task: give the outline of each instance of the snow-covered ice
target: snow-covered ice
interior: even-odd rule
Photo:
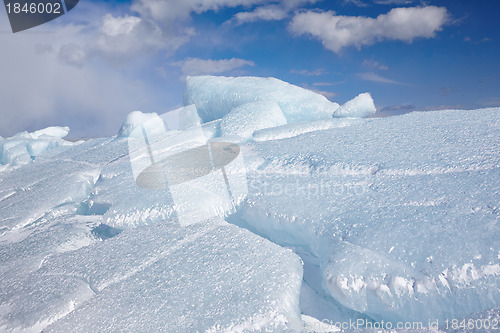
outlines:
[[[412,332],[429,332],[424,325],[437,319],[443,332],[445,319],[499,320],[500,282],[499,206],[500,196],[500,108],[419,112],[393,117],[359,119],[375,112],[371,96],[363,94],[340,107],[316,94],[275,79],[255,78],[221,78],[202,76],[187,79],[186,106],[167,116],[134,112],[128,116],[116,137],[71,143],[62,139],[69,130],[65,128],[52,128],[1,139],[2,159],[0,178],[0,330],[17,332],[116,331],[222,332],[279,331],[327,332],[340,331],[335,324],[359,320],[367,322],[422,322],[424,327]],[[237,141],[240,163],[225,166],[225,172],[215,176],[218,155],[212,156],[213,176],[174,191],[168,184],[155,190],[137,184],[138,175],[151,165],[188,149]],[[214,217],[181,222],[179,212],[197,210],[199,206]],[[220,191],[232,196],[231,202],[217,199],[212,193]],[[143,151],[139,142],[147,136],[151,151]],[[132,165],[146,156],[144,167]]]

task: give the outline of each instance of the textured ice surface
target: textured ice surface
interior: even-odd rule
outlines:
[[[64,332],[115,331],[149,331],[159,329],[170,332],[216,331],[254,329],[258,330],[269,329],[280,331],[292,325],[300,325],[298,298],[302,274],[300,259],[290,251],[281,248],[268,241],[220,220],[214,220],[182,228],[174,225],[168,221],[139,229],[127,229],[114,238],[92,243],[73,251],[54,254],[45,258],[38,268],[27,274],[10,274],[15,276],[2,282],[2,314],[0,327],[4,330],[22,329]]]
[[[276,242],[305,249],[319,260],[322,273],[324,290],[337,301],[349,308],[367,315],[376,320],[418,320],[459,318],[497,306],[500,300],[499,280],[500,261],[498,201],[500,197],[499,156],[500,141],[499,128],[500,108],[471,111],[449,111],[418,113],[383,119],[376,119],[351,125],[302,135],[294,138],[257,143],[252,146],[255,171],[249,173],[249,195],[247,203],[240,212],[241,218],[253,228]]]
[[[15,232],[45,218],[51,218],[57,215],[59,210],[63,210],[71,208],[75,209],[78,204],[89,196],[99,176],[99,167],[81,162],[58,160],[54,161],[42,161],[11,170],[5,171],[1,174],[2,179],[0,193],[0,235],[8,230]]]
[[[253,136],[255,141],[264,141],[284,139],[298,136],[302,134],[328,129],[346,127],[361,121],[360,119],[352,118],[343,118],[341,119],[334,118],[330,119],[305,122],[299,122],[256,131]]]
[[[220,126],[221,134],[223,136],[229,136],[236,135],[247,139],[252,137],[252,136],[255,131],[278,126],[286,124],[286,120],[280,108],[276,102],[270,101],[263,101],[244,104],[235,108],[222,118]]]
[[[298,299],[302,270],[299,258],[290,251],[282,249],[266,240],[222,221],[214,220],[181,228],[164,223],[135,230],[126,230],[116,237],[95,246],[76,251],[70,256],[53,257],[46,261],[40,271],[49,274],[84,278],[96,295],[85,304],[47,329],[47,331],[146,331],[160,329],[169,332],[215,331],[252,329],[284,329],[289,325],[296,325],[301,322],[298,313]]]
[[[373,99],[369,93],[362,93],[357,96],[353,99],[348,101],[337,109],[334,114],[334,117],[359,117],[357,118],[367,117],[375,114],[376,110]]]
[[[186,89],[184,95],[184,105],[195,104],[202,119],[206,122],[221,118],[237,107],[247,103],[261,101],[275,101],[283,112],[287,122],[319,120],[330,118],[339,105],[331,102],[321,95],[274,78],[246,77],[193,76],[187,78]]]
[[[69,127],[49,127],[47,128],[30,133],[26,132],[19,133],[12,137],[8,138],[0,138],[0,165],[18,165],[29,164],[39,155],[50,149],[63,146],[70,146],[75,144],[61,139],[69,133]]]

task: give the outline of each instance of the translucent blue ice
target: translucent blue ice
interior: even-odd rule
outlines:
[[[233,109],[243,104],[261,101],[273,101],[278,104],[286,118],[287,122],[308,121],[330,118],[339,105],[330,101],[320,94],[290,84],[274,78],[246,77],[193,76],[186,79],[186,89],[184,95],[184,105],[195,104],[202,119],[206,122],[222,118]]]

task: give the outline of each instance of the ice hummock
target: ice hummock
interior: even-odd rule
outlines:
[[[330,118],[339,105],[330,101],[324,96],[303,88],[298,87],[274,78],[246,77],[193,76],[186,79],[186,89],[184,95],[184,105],[195,104],[204,123],[222,118],[233,109],[247,103],[263,101],[273,101],[278,104],[288,122],[309,121]]]

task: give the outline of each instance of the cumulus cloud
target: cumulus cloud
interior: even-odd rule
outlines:
[[[132,57],[141,52],[157,51],[167,47],[169,43],[169,36],[165,36],[163,31],[155,22],[138,17],[126,15],[122,17],[115,17],[110,14],[106,14],[102,20],[102,25],[99,30],[98,35],[95,42],[92,46],[95,50],[107,56],[116,57]]]
[[[332,11],[322,12],[309,10],[297,13],[289,25],[289,30],[298,35],[307,35],[320,40],[326,48],[336,53],[349,46],[354,46],[359,49],[365,45],[369,45],[386,40],[397,40],[410,43],[417,38],[431,38],[435,37],[436,32],[440,31],[449,20],[448,12],[445,7],[428,6],[426,7],[394,8],[386,14],[382,14],[375,18],[337,15]]]
[[[216,60],[209,59],[189,58],[183,61],[175,63],[172,65],[180,67],[183,74],[183,78],[188,75],[197,75],[212,74],[223,73],[246,66],[255,66],[254,62],[247,60],[237,58]]]

